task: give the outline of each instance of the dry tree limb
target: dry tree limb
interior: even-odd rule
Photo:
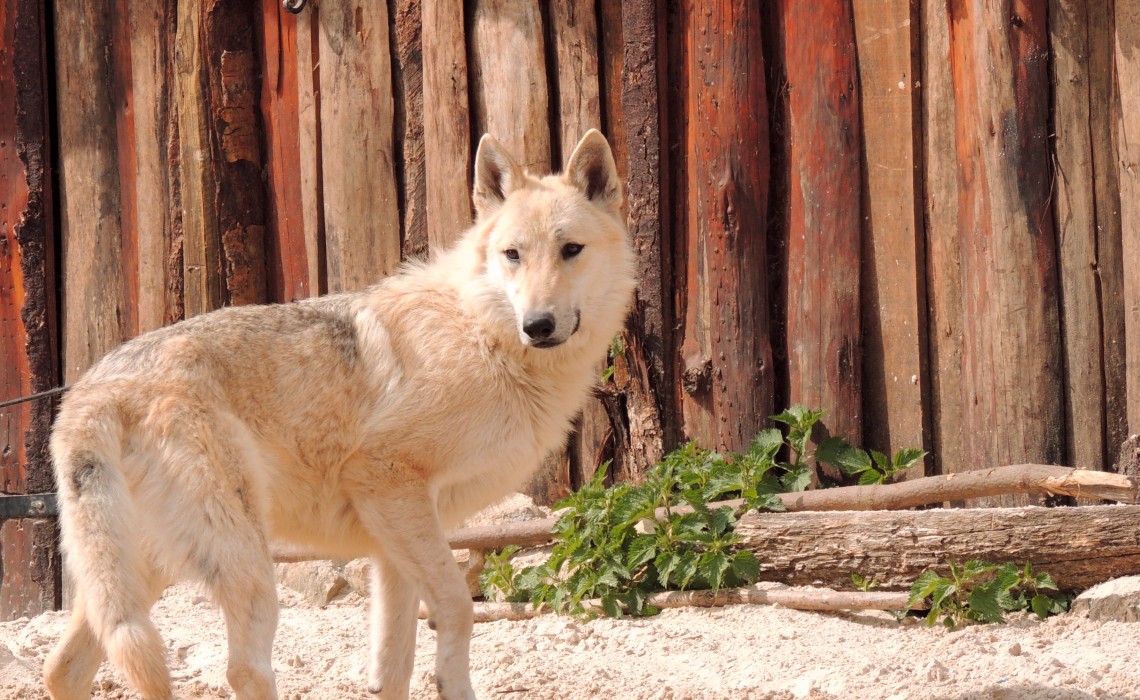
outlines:
[[[648,596],[647,604],[658,609],[690,607],[720,607],[745,604],[780,605],[791,609],[821,611],[867,610],[913,610],[926,609],[922,602],[908,607],[908,592],[861,592],[839,591],[826,588],[769,588],[747,587],[722,589],[716,592],[705,590],[659,592]],[[550,605],[542,604],[536,607],[528,603],[511,603],[479,602],[474,605],[475,623],[499,620],[524,620],[554,612]],[[602,612],[601,601],[588,599],[582,604],[586,609]],[[421,604],[419,618],[429,618],[427,608]]]

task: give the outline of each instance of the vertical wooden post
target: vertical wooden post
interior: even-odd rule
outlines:
[[[927,259],[925,270],[927,277],[928,350],[930,389],[929,397],[933,472],[961,471],[964,458],[963,405],[960,388],[962,361],[962,294],[960,244],[957,225],[958,203],[954,88],[950,68],[948,10],[944,0],[924,0],[921,9],[923,42],[922,78],[923,196]]]
[[[853,7],[858,50],[864,163],[863,276],[862,291],[864,444],[889,454],[901,448],[927,447],[925,366],[926,334],[924,254],[921,217],[922,193],[918,162],[921,133],[917,94],[919,76],[917,70],[918,9],[908,0],[854,0]],[[924,477],[924,465],[920,463],[909,469],[905,477]]]
[[[402,250],[403,258],[423,258],[427,256],[429,243],[427,229],[425,163],[422,28],[422,0],[389,0],[394,42],[394,70],[396,150],[399,157],[401,190],[400,197],[403,239]]]
[[[956,91],[956,128],[959,182],[959,228],[962,248],[965,348],[962,386],[967,454],[962,468],[973,469],[1020,461],[1056,463],[1063,459],[1063,423],[1056,248],[1050,208],[1051,174],[1049,165],[1046,0],[1020,1],[998,8],[980,0],[951,2],[951,62]],[[1002,498],[1001,504],[1024,502],[1021,498]]]
[[[1111,102],[1110,83],[1093,72],[1110,68],[1104,60],[1092,61],[1093,50],[1103,57],[1112,38],[1104,26],[1105,17],[1096,18],[1088,0],[1051,0],[1049,4],[1050,45],[1053,53],[1053,125],[1056,174],[1052,183],[1052,197],[1057,235],[1064,364],[1066,464],[1102,471],[1120,446],[1107,443],[1108,409],[1106,378],[1119,375],[1121,370],[1108,366],[1124,357],[1111,349],[1120,345],[1107,340],[1105,322],[1122,315],[1107,307],[1123,302],[1118,294],[1104,294],[1102,258],[1108,271],[1119,269],[1118,246],[1101,251],[1100,227],[1119,229],[1119,218],[1098,208],[1097,160],[1111,153],[1111,127],[1107,119],[1094,123],[1095,104]],[[1094,139],[1107,142],[1094,146]]]
[[[1127,369],[1126,373],[1128,433],[1140,433],[1140,123],[1135,116],[1140,113],[1140,53],[1136,48],[1140,43],[1140,0],[1115,0],[1115,46],[1116,84],[1120,102],[1117,118],[1117,137],[1123,249],[1123,291],[1125,315]]]
[[[467,54],[462,3],[428,2],[423,5],[423,91],[427,234],[429,248],[437,248],[449,244],[472,223],[471,194],[471,123],[468,102]]]
[[[477,132],[491,133],[527,169],[534,173],[545,174],[551,170],[552,162],[545,41],[541,14],[538,0],[475,0],[471,25],[471,67],[474,120]]]
[[[681,355],[683,368],[681,403],[685,435],[709,448],[743,452],[774,411],[774,377],[768,319],[766,241],[770,173],[768,116],[759,6],[745,3],[689,3],[681,9],[688,81],[685,97],[687,159],[683,175],[688,197],[684,253],[677,270],[684,278]]]
[[[359,290],[393,271],[400,260],[400,225],[394,165],[392,75],[387,4],[370,0],[351,0],[320,5],[316,18],[319,24],[320,122],[324,212],[329,291]]]
[[[265,133],[268,196],[267,271],[270,300],[283,302],[318,295],[321,290],[316,247],[312,244],[309,226],[315,226],[315,216],[308,216],[312,203],[306,200],[305,191],[312,183],[302,173],[313,164],[302,157],[302,84],[308,83],[311,96],[312,73],[301,74],[299,44],[308,13],[302,17],[287,14],[278,0],[261,0],[261,64],[263,68],[260,98],[261,118]],[[310,101],[307,105],[311,119],[312,105]]]
[[[636,480],[664,455],[673,411],[671,314],[672,304],[666,280],[671,279],[671,239],[668,222],[668,151],[661,93],[666,80],[665,41],[665,3],[661,0],[604,0],[601,5],[606,121],[617,164],[626,186],[626,222],[637,257],[638,286],[635,304],[624,335],[623,352],[616,360],[615,384],[620,396],[608,398],[607,409],[615,429],[613,448],[616,462],[612,473],[615,479]]]
[[[827,411],[816,437],[839,436],[859,445],[862,441],[862,354],[860,312],[861,231],[860,104],[856,68],[856,49],[850,0],[811,2],[780,0],[778,10],[783,31],[783,55],[787,84],[787,160],[784,165],[788,186],[785,283],[787,311],[788,402]]]
[[[54,225],[50,176],[47,63],[47,27],[43,3],[38,0],[0,0],[0,84],[0,326],[0,400],[16,398],[57,386]],[[55,547],[57,532],[54,521],[14,519],[0,522],[0,621],[35,615],[60,606],[60,561]],[[48,492],[54,488],[47,446],[54,401],[41,400],[0,409],[0,493],[11,494]]]

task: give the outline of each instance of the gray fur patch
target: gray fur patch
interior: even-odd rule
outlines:
[[[92,457],[85,457],[77,466],[71,474],[71,482],[74,489],[77,493],[82,494],[86,489],[92,477],[95,475],[99,465]]]

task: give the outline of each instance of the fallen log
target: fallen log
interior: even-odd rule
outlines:
[[[909,594],[905,592],[862,592],[838,591],[826,588],[775,588],[745,587],[720,589],[716,592],[705,590],[681,591],[668,591],[651,594],[647,597],[647,605],[660,609],[690,607],[718,607],[746,604],[781,605],[791,609],[834,612],[848,610],[926,610],[925,602],[908,605]],[[553,608],[545,604],[537,606],[527,603],[476,602],[474,606],[474,621],[478,623],[500,620],[523,620],[553,613]],[[583,602],[584,609],[603,613],[600,600],[588,600]],[[420,604],[419,619],[429,619],[430,615],[426,605]]]
[[[1140,506],[1086,506],[1065,508],[942,509],[895,512],[768,513],[748,512],[740,518],[735,531],[744,539],[739,547],[753,551],[760,562],[760,581],[777,581],[792,585],[850,586],[853,573],[878,580],[881,590],[905,590],[926,569],[945,570],[947,561],[983,560],[998,563],[1032,564],[1035,570],[1049,573],[1063,590],[1079,590],[1122,575],[1140,574]]]
[[[841,487],[784,494],[779,495],[787,512],[897,510],[937,503],[1016,493],[1033,493],[1136,503],[1140,494],[1140,480],[1119,474],[1049,465],[1023,464],[911,480],[893,484]],[[453,549],[498,549],[510,544],[526,547],[547,543],[556,519],[552,518],[459,529],[448,540]],[[711,505],[741,506],[743,501],[734,500]]]
[[[845,487],[781,494],[780,498],[787,512],[896,510],[937,503],[1016,493],[1035,493],[1136,503],[1140,494],[1140,481],[1126,475],[1049,465],[1023,464],[911,480],[893,484]],[[449,536],[451,549],[494,550],[513,544],[525,547],[549,543],[556,518],[550,518],[458,529]],[[324,558],[318,553],[277,550],[274,557],[276,562],[292,562]],[[739,507],[743,502],[735,500],[710,505]]]

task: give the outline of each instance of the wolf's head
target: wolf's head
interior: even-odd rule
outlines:
[[[537,178],[529,176],[491,135],[482,137],[476,157],[473,194],[478,223],[486,225],[483,241],[487,276],[501,289],[513,308],[519,338],[524,345],[542,349],[562,345],[584,327],[611,334],[620,329],[634,287],[633,255],[621,215],[622,189],[608,141],[596,130],[590,130],[575,147],[563,174]]]

